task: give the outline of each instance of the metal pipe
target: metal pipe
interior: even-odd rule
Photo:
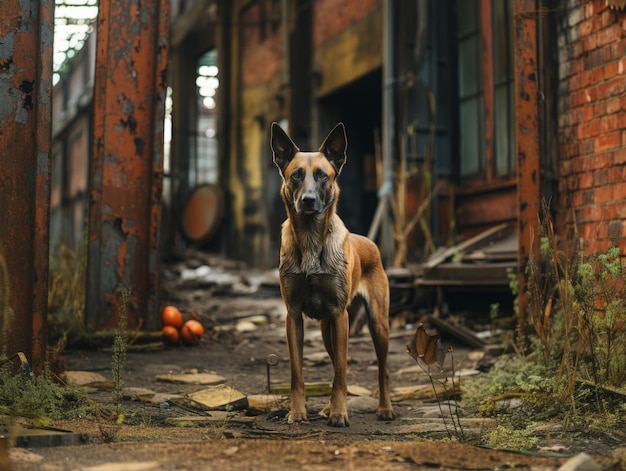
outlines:
[[[388,265],[392,259],[392,247],[390,201],[393,190],[393,140],[395,136],[395,82],[394,31],[394,0],[385,0],[383,14],[383,103],[382,149],[383,167],[383,183],[378,192],[379,201],[385,204],[385,213],[381,226],[381,251],[384,263]]]

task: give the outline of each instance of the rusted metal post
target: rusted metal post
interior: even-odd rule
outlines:
[[[122,289],[130,290],[126,310],[129,327],[157,328],[158,324],[158,248],[163,170],[163,126],[169,35],[170,0],[100,0],[97,24],[97,45],[94,93],[94,143],[90,174],[90,196],[86,315],[86,326],[90,331],[116,326],[122,309]]]
[[[539,9],[537,0],[515,0],[514,9],[515,51],[514,63],[515,85],[516,141],[517,163],[518,227],[518,262],[519,302],[518,327],[523,336],[526,332],[526,313],[528,298],[526,291],[527,279],[525,271],[531,252],[538,256],[539,252],[539,226],[538,217],[540,206],[540,165],[538,80],[538,59],[537,42]]]
[[[49,225],[52,67],[53,41],[53,0],[3,0],[0,10],[0,353],[25,352],[34,370],[42,371],[46,355]]]

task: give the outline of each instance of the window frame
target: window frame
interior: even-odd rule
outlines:
[[[473,160],[478,160],[477,172],[463,173],[464,153],[462,139],[463,124],[461,106],[468,97],[461,97],[461,56],[460,45],[463,38],[459,19],[456,25],[457,37],[458,97],[459,125],[458,174],[459,182],[465,186],[482,185],[508,185],[515,180],[516,167],[515,152],[515,122],[513,44],[513,0],[476,0],[475,6],[479,9],[476,15],[479,38],[479,48],[481,52],[476,58],[476,66],[480,71],[482,81],[478,88],[482,88],[482,99],[477,119],[477,138],[480,143],[478,154]],[[506,2],[504,15],[509,18],[505,33],[507,40],[506,48],[510,51],[503,57],[508,58],[506,66],[507,72],[506,77],[496,78],[496,58],[497,48],[495,35],[497,31],[494,2]],[[496,119],[498,112],[496,100],[496,87],[506,95],[506,120]],[[503,148],[498,141],[499,137],[507,136],[508,144]],[[507,149],[507,156],[498,155],[498,150]],[[459,4],[468,0],[458,0]],[[506,126],[505,130],[499,126]]]

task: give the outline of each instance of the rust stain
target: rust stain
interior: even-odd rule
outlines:
[[[53,4],[52,0],[4,0],[2,4],[2,26],[0,34],[0,137],[0,219],[3,225],[0,241],[2,281],[0,291],[2,350],[6,352],[24,351],[34,371],[42,371],[46,360],[47,298],[49,234],[50,164]]]
[[[515,0],[514,7],[515,55],[514,59],[516,99],[516,130],[518,205],[518,263],[519,305],[518,328],[524,335],[526,331],[526,309],[528,302],[526,291],[527,280],[525,270],[531,251],[537,254],[539,249],[537,239],[539,232],[538,216],[540,204],[540,161],[539,130],[538,126],[539,118],[538,92],[536,83],[537,71],[537,28],[539,7],[536,0]]]
[[[133,293],[127,307],[129,326],[158,327],[157,297],[158,261],[158,235],[162,181],[162,139],[165,96],[170,3],[166,0],[101,0],[98,21],[97,56],[94,98],[94,148],[90,179],[91,184],[89,226],[88,295],[92,301],[87,310],[88,325],[94,329],[117,324],[120,310],[120,289],[128,289]]]

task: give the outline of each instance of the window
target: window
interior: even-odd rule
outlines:
[[[462,180],[473,179],[491,180],[495,178],[513,176],[515,169],[515,142],[513,86],[513,0],[459,0],[457,29],[458,51],[459,146],[459,173]]]

